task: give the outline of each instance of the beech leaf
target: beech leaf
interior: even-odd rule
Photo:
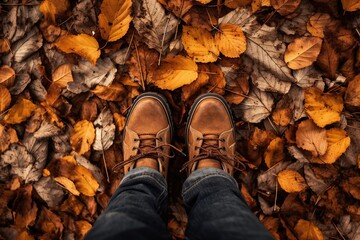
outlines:
[[[98,43],[95,38],[86,34],[81,34],[77,35],[66,35],[62,37],[59,41],[55,43],[55,46],[59,48],[62,51],[66,53],[75,53],[85,58],[95,65],[97,60],[100,56],[99,44]]]
[[[282,189],[289,193],[296,192],[300,192],[306,189],[307,185],[306,186],[305,180],[297,171],[291,170],[284,170],[279,173],[278,174],[277,179],[278,177],[278,181]]]
[[[10,105],[11,101],[11,96],[10,92],[6,88],[1,85],[0,86],[0,113],[7,109]]]
[[[346,105],[351,107],[360,108],[360,74],[359,74],[353,78],[349,83],[345,93],[345,103]]]
[[[135,15],[133,21],[134,26],[140,36],[144,37],[144,41],[150,48],[154,48],[162,54],[166,51],[172,38],[175,33],[178,21],[175,17],[171,14],[166,15],[164,10],[161,4],[156,0],[140,0],[138,1],[134,1],[134,13]]]
[[[301,37],[296,39],[291,43],[288,46],[285,53],[284,58],[289,68],[296,70],[309,66],[314,62],[315,62],[320,52],[321,48],[322,40],[316,37]]]
[[[270,168],[276,164],[281,161],[285,158],[285,151],[284,147],[285,141],[283,138],[277,137],[273,139],[268,146],[264,154],[264,160],[269,169]]]
[[[71,193],[76,196],[79,196],[80,194],[80,193],[76,188],[75,184],[69,179],[65,177],[61,176],[53,178],[55,181],[66,189]]]
[[[5,116],[4,121],[9,124],[17,124],[22,122],[26,120],[31,116],[33,111],[38,107],[29,100],[22,98],[22,99],[13,105]]]
[[[162,89],[173,90],[183,86],[192,82],[197,79],[198,75],[198,67],[196,63],[192,59],[180,55],[173,57],[168,57],[162,61],[162,65],[150,73],[150,78],[156,86]]]
[[[132,18],[130,14],[131,13],[132,1],[130,0],[104,0],[100,6],[101,12],[99,16],[98,15],[99,21],[99,25],[102,38],[110,42],[116,41],[124,36],[127,32]]]
[[[57,15],[60,15],[66,12],[70,5],[68,1],[69,0],[44,0],[40,5],[40,10],[41,12],[44,16],[46,21],[53,23],[56,23],[55,19]]]
[[[208,30],[201,28],[197,28],[189,26],[183,26],[182,42],[185,49],[189,56],[193,58],[195,62],[201,62],[205,63],[210,62],[215,62],[219,55],[219,51],[214,38]]]
[[[0,84],[4,86],[5,87],[9,87],[13,86],[15,79],[15,72],[12,68],[7,65],[4,65],[0,67]]]
[[[331,22],[331,18],[329,14],[325,13],[317,13],[310,17],[308,24],[307,22],[307,30],[315,37],[325,38],[324,37],[324,32],[328,26]]]
[[[360,9],[360,2],[356,0],[341,0],[343,8],[345,11],[349,11],[351,12],[356,11]]]
[[[219,27],[220,31],[215,34],[215,41],[221,53],[225,55],[226,57],[235,58],[240,56],[246,49],[246,41],[245,36],[243,32],[240,27],[234,24],[220,24]]]
[[[310,240],[308,239],[317,240],[322,240],[325,238],[324,237],[321,231],[316,225],[309,221],[301,219],[299,219],[294,229],[298,236],[298,239],[301,240]]]
[[[94,141],[95,137],[95,129],[92,123],[86,120],[83,120],[76,123],[72,132],[71,133],[70,142],[74,151],[75,151],[81,155],[85,153],[90,150],[90,148]]]
[[[290,14],[294,12],[298,7],[301,2],[301,0],[270,0],[271,6],[273,6],[276,11],[283,16],[289,15]]]
[[[107,86],[97,85],[96,88],[91,91],[100,98],[104,100],[111,101],[122,101],[123,99],[124,94],[126,93],[126,89],[123,86],[123,85],[115,83],[116,84],[114,84]]]

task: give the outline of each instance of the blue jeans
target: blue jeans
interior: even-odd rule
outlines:
[[[247,206],[238,188],[236,181],[222,170],[213,168],[202,168],[193,172],[184,183],[182,193],[189,221],[185,235],[189,239],[224,239],[228,240],[235,239],[274,239]],[[99,217],[84,239],[134,239],[138,240],[145,239],[171,239],[166,223],[167,203],[167,184],[165,179],[158,171],[144,167],[131,170],[123,179],[119,187],[112,197],[106,209]]]

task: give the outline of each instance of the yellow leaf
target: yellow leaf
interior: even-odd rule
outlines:
[[[81,238],[79,239],[83,239],[83,238],[91,228],[92,226],[89,222],[82,220],[78,221],[76,221],[75,224],[76,231],[77,235]]]
[[[317,37],[324,38],[324,31],[328,26],[331,22],[331,18],[329,14],[323,13],[317,13],[310,17],[308,24],[307,22],[307,29],[313,36]]]
[[[47,90],[46,100],[50,105],[54,104],[61,94],[61,91],[66,87],[68,83],[73,81],[73,78],[71,72],[71,68],[70,64],[63,64],[56,69],[52,76],[52,78],[53,82]]]
[[[219,27],[220,31],[215,34],[215,40],[216,44],[219,48],[220,52],[226,56],[227,57],[234,58],[238,58],[246,49],[246,41],[245,36],[243,32],[239,26],[234,24],[220,24]]]
[[[349,108],[353,107],[354,108],[360,108],[360,74],[359,74],[353,78],[349,83],[347,88],[346,89],[345,98],[345,103]],[[360,51],[359,53],[359,58],[360,56]]]
[[[358,0],[341,0],[343,8],[345,11],[349,11],[351,12],[356,11],[360,9],[360,1]]]
[[[243,7],[247,5],[251,4],[252,0],[225,0],[224,5],[227,7],[234,9],[241,7]]]
[[[2,85],[6,87],[10,87],[14,85],[15,77],[15,72],[12,68],[7,65],[4,65],[0,67],[0,85]]]
[[[11,96],[10,92],[6,88],[1,85],[0,86],[0,113],[7,109],[10,105],[11,101]]]
[[[306,189],[307,186],[304,179],[297,171],[291,170],[284,170],[280,172],[277,177],[278,179],[278,181],[282,189],[289,193],[294,192],[300,192]]]
[[[101,5],[101,12],[99,16],[98,15],[99,21],[99,25],[102,38],[110,42],[116,41],[124,36],[127,32],[132,18],[130,14],[131,13],[132,1],[130,0],[104,0]]]
[[[314,157],[325,154],[326,151],[328,146],[326,139],[326,130],[319,127],[315,124],[314,125],[313,121],[310,119],[303,121],[300,123],[296,132],[296,142],[297,146],[303,149],[310,151]]]
[[[71,193],[76,196],[79,196],[80,194],[80,193],[77,189],[73,181],[72,181],[66,177],[61,176],[59,177],[55,177],[54,180],[61,185]]]
[[[183,86],[192,82],[197,79],[198,75],[198,67],[196,63],[192,59],[180,55],[173,57],[168,57],[163,60],[161,65],[156,69],[150,73],[150,77],[153,83],[158,87],[162,89],[173,90]]]
[[[52,23],[53,23],[57,22],[55,21],[56,15],[60,15],[64,13],[65,13],[69,6],[69,4],[68,0],[44,0],[40,5],[40,10],[43,15],[44,15],[45,21]]]
[[[323,234],[317,226],[311,222],[306,220],[300,219],[297,223],[294,229],[298,236],[298,239],[301,240],[323,240],[324,238]]]
[[[33,111],[38,107],[29,100],[23,98],[19,101],[12,106],[14,107],[12,107],[4,118],[4,121],[9,124],[17,124],[22,122],[26,120],[31,116]]]
[[[315,87],[312,87],[305,90],[304,94],[305,100],[305,108],[307,113],[319,127],[324,127],[327,125],[340,121],[340,114],[343,109],[343,103],[341,95],[334,95],[330,93],[324,93],[319,89]]]
[[[64,36],[57,42],[55,44],[60,50],[66,53],[75,53],[85,58],[91,62],[95,65],[98,58],[99,58],[101,51],[100,52],[98,43],[95,38],[86,34],[80,34],[78,35],[68,35]]]
[[[95,89],[91,91],[94,93],[100,98],[107,101],[119,101],[123,100],[124,94],[126,93],[126,89],[120,84],[116,84],[116,83],[109,86],[107,86],[97,85]]]
[[[345,130],[337,128],[333,128],[326,131],[328,147],[327,150],[325,154],[317,158],[313,159],[314,162],[322,164],[326,163],[327,164],[331,164],[335,162],[346,150],[350,145],[350,138],[347,134]]]
[[[99,185],[97,181],[94,177],[92,173],[86,168],[80,165],[76,165],[75,168],[75,173],[71,179],[75,184],[76,188],[83,194],[87,196],[94,196],[96,192],[99,187]]]
[[[205,63],[210,62],[215,62],[219,55],[219,51],[217,47],[213,36],[206,29],[193,27],[189,26],[183,26],[182,42],[187,53],[191,57],[197,62],[201,62]]]
[[[281,137],[277,137],[271,141],[266,150],[264,154],[264,158],[266,165],[270,168],[276,164],[284,159],[285,155],[284,146],[285,142],[284,139],[280,138]]]
[[[301,37],[296,39],[291,43],[288,46],[285,52],[284,58],[286,63],[289,68],[296,70],[304,68],[311,65],[317,58],[320,52],[322,43],[322,39],[317,37]]]
[[[301,1],[302,0],[270,0],[271,5],[280,15],[285,16],[290,14],[294,12],[298,7]]]
[[[90,122],[86,120],[83,120],[76,123],[70,137],[70,142],[74,151],[75,151],[81,155],[89,151],[91,146],[94,141],[95,137],[95,129],[92,122]]]
[[[259,11],[261,7],[267,6],[271,6],[270,1],[271,0],[253,0],[251,6],[252,7],[252,11],[253,13],[258,11],[258,9]]]
[[[120,114],[116,113],[114,113],[113,116],[115,123],[117,127],[117,129],[120,133],[124,128],[126,120],[126,118]]]
[[[195,1],[199,2],[203,4],[206,4],[212,1],[213,0],[197,0]]]

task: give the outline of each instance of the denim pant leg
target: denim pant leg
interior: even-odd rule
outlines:
[[[92,228],[84,239],[134,239],[138,240],[149,239],[171,239],[165,222],[167,211],[167,186],[165,178],[157,171],[150,168],[140,167],[132,170],[124,177],[119,187],[112,197],[107,207],[104,211],[98,218]]]
[[[189,220],[187,229],[185,234],[188,239],[214,239],[218,240],[247,239],[245,240],[254,239],[258,240],[263,239],[274,239],[258,219],[251,211],[247,205],[239,190],[235,179],[222,170],[214,168],[202,168],[193,172],[184,183],[182,193]]]

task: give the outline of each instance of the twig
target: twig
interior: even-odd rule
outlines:
[[[60,26],[64,24],[72,18],[73,18],[74,15],[72,15],[65,20],[59,24],[57,25]]]
[[[276,178],[276,184],[275,193],[275,197],[273,209],[273,212],[276,212],[277,210],[276,205],[277,207],[277,203],[278,191],[278,182]],[[277,178],[277,175],[274,176]]]
[[[140,72],[141,80],[140,78],[141,82],[141,85],[143,89],[144,92],[145,90],[145,82],[142,70],[142,68],[139,55],[137,45],[135,41],[134,43],[137,56],[138,66]]]
[[[129,53],[131,46],[134,36],[134,32],[133,32],[131,37],[129,45],[125,54],[125,56],[123,60],[123,64],[125,64],[126,59]]]
[[[100,50],[104,49],[107,45],[108,43],[108,39],[105,44],[105,45],[98,49]]]
[[[177,18],[178,22],[177,20],[176,32],[175,30],[174,41],[177,37],[178,31],[179,26],[182,13],[182,11],[184,4],[184,0],[182,0],[181,3],[179,14],[179,16]]]
[[[346,239],[343,235],[340,230],[334,222],[332,222],[333,225],[343,240],[347,240]]]
[[[168,27],[168,24],[170,20],[170,15],[171,17],[170,13],[167,18],[167,22],[165,26],[162,40],[161,45],[160,53],[158,61],[158,66],[160,66],[162,53],[163,53],[163,47],[165,39],[167,27]]]
[[[109,173],[108,173],[106,161],[104,150],[103,141],[102,143],[103,135],[103,130],[101,127],[101,138],[102,152],[102,156],[104,164],[105,172],[106,172],[107,182],[110,183]]]

